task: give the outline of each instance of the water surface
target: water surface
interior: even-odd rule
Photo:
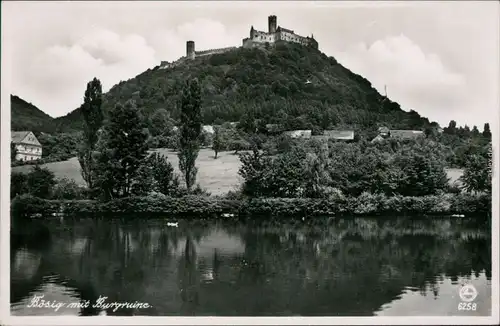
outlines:
[[[214,316],[403,316],[491,315],[491,258],[490,231],[479,222],[442,219],[432,221],[373,218],[351,218],[317,222],[313,224],[274,222],[263,223],[179,221],[178,227],[167,227],[167,219],[142,220],[136,219],[72,219],[38,222],[48,231],[41,241],[27,245],[19,244],[11,248],[11,312],[15,315],[138,315],[171,316],[179,315]],[[478,291],[475,311],[458,311],[459,289],[464,283],[472,283]],[[106,302],[148,303],[149,308],[104,309],[92,306],[99,297],[107,297]],[[29,307],[35,296],[67,304],[56,311],[53,307]],[[69,303],[92,302],[89,307],[68,307]]]

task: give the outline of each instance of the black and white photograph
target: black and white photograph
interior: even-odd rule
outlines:
[[[499,226],[498,191],[500,92],[500,1],[1,1],[1,302],[0,325],[274,324],[279,325],[320,324],[499,324]]]

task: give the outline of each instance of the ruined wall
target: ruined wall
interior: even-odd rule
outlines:
[[[195,53],[195,57],[205,56],[222,53],[232,50],[236,49],[236,47],[224,47],[226,48],[208,49],[210,50],[196,51]]]

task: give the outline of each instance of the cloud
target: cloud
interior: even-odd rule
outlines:
[[[19,96],[26,96],[30,100],[29,96],[35,96],[37,105],[49,114],[58,115],[68,112],[80,105],[86,83],[94,77],[100,78],[105,91],[121,80],[126,80],[156,65],[158,61],[155,56],[156,52],[146,41],[142,36],[134,34],[120,35],[112,31],[101,28],[93,28],[79,38],[72,45],[52,45],[31,57],[30,61],[17,62],[14,57],[14,64],[17,68],[13,77],[14,88],[24,90]],[[74,95],[80,93],[79,97]]]
[[[81,103],[86,83],[94,77],[99,78],[103,84],[103,90],[107,91],[114,85],[122,80],[127,80],[159,64],[161,60],[173,61],[186,54],[186,40],[195,40],[197,50],[239,45],[242,36],[238,32],[230,33],[223,24],[214,20],[203,18],[197,18],[169,29],[160,27],[142,35],[121,33],[95,25],[89,29],[75,29],[70,37],[62,38],[55,44],[42,46],[40,51],[29,44],[17,42],[13,44],[17,53],[23,54],[13,58],[13,93],[34,102],[39,108],[53,116],[60,116],[78,107]],[[33,38],[36,31],[30,31],[29,38]],[[31,55],[26,55],[28,51]]]
[[[325,54],[332,55],[354,72],[364,76],[381,92],[387,84],[388,95],[405,109],[414,109],[422,115],[446,124],[453,118],[460,124],[482,124],[488,120],[492,122],[498,109],[498,79],[499,33],[498,2],[403,3],[397,6],[367,6],[359,3],[350,7],[324,2],[319,5],[304,2],[300,5],[281,2],[263,6],[259,2],[245,3],[146,2],[22,2],[12,1],[2,5],[2,30],[12,42],[7,46],[12,52],[12,92],[26,99],[55,117],[66,114],[81,104],[86,82],[95,76],[101,79],[106,89],[122,80],[129,79],[164,60],[173,61],[185,54],[187,40],[195,41],[197,50],[240,45],[241,39],[247,36],[251,25],[259,29],[267,29],[267,15],[276,14],[280,25],[293,29],[304,35],[314,34]]]
[[[186,41],[190,40],[195,41],[195,47],[197,51],[202,50],[227,47],[232,46],[240,46],[243,35],[238,31],[228,30],[223,24],[215,20],[203,18],[198,18],[179,25],[175,28],[169,29],[160,29],[155,31],[152,35],[151,42],[157,51],[159,56],[163,60],[173,61],[186,54]]]
[[[464,75],[452,71],[445,66],[437,54],[427,54],[414,42],[403,34],[396,36],[390,36],[376,41],[369,45],[359,43],[336,55],[339,62],[358,74],[362,75],[371,81],[373,86],[383,94],[385,84],[388,90],[388,95],[391,99],[400,103],[404,110],[416,109],[424,116],[431,116],[442,124],[447,123],[450,115],[459,110],[468,103],[467,92],[467,80]]]

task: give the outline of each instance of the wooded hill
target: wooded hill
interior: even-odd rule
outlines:
[[[105,113],[117,103],[133,98],[146,116],[150,116],[156,110],[162,108],[168,111],[173,119],[179,118],[179,101],[182,88],[186,79],[195,77],[200,80],[202,87],[202,111],[205,124],[221,123],[227,121],[238,121],[250,115],[264,123],[284,123],[287,128],[297,129],[306,128],[318,129],[335,128],[352,128],[359,131],[374,130],[381,125],[397,129],[422,129],[431,125],[428,119],[422,117],[415,111],[406,112],[401,109],[398,103],[392,101],[379,94],[365,78],[352,72],[337,62],[333,57],[329,57],[315,49],[296,44],[283,42],[263,49],[248,49],[240,48],[224,53],[196,59],[183,65],[172,68],[163,69],[158,66],[143,73],[127,81],[123,81],[112,87],[104,96],[103,104]],[[58,131],[68,132],[81,129],[82,121],[78,108],[65,116],[55,119]]]

